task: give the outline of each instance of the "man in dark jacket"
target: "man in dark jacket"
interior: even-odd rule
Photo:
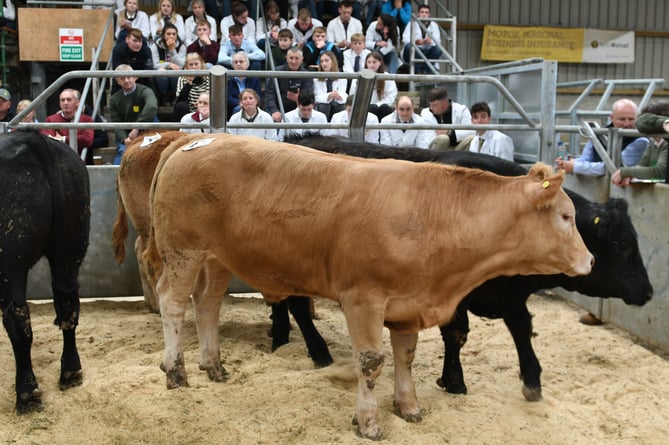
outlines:
[[[313,90],[313,78],[277,78],[279,79],[268,78],[268,81],[265,92],[265,106],[266,110],[272,117],[275,122],[282,122],[281,110],[279,106],[279,100],[283,105],[284,113],[296,109],[300,90]],[[296,47],[291,47],[288,51],[286,57],[286,64],[276,68],[277,71],[307,71],[303,66],[303,57],[302,50]]]

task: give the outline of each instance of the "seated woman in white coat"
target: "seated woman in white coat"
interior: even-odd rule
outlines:
[[[248,123],[263,124],[272,124],[274,119],[265,111],[259,108],[259,97],[257,92],[251,88],[246,88],[240,93],[239,98],[241,109],[230,117],[228,124]],[[241,135],[254,136],[268,140],[274,141],[278,140],[277,130],[270,128],[228,128],[227,133],[235,135]]]

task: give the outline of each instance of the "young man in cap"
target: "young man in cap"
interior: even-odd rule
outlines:
[[[13,108],[12,110],[11,96],[10,92],[6,89],[0,87],[0,122],[9,122],[15,115]]]

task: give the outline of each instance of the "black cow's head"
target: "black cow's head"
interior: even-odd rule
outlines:
[[[579,291],[594,296],[621,298],[628,304],[642,306],[652,298],[653,290],[639,250],[637,235],[627,211],[628,205],[624,199],[609,199],[606,204],[598,204],[586,201],[583,197],[574,193],[569,193],[575,204],[577,216],[577,227],[587,247],[595,257],[595,264],[589,276],[579,278]]]

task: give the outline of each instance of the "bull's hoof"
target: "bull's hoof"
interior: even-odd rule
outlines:
[[[270,335],[272,338],[272,344],[271,351],[274,352],[280,347],[284,345],[289,343],[289,341],[288,337]]]
[[[541,389],[540,387],[536,388],[531,388],[525,385],[523,385],[522,392],[523,395],[527,401],[534,402],[540,401],[542,398],[542,394]]]
[[[447,393],[454,394],[467,394],[467,389],[466,385],[462,384],[445,384],[442,377],[437,379],[436,384],[440,387],[444,389]]]
[[[161,363],[160,368],[166,375],[166,383],[167,389],[174,389],[182,387],[189,387],[186,373],[185,366],[181,360],[173,369],[167,370],[164,364],[165,363]]]
[[[352,422],[353,426],[357,426],[356,433],[359,437],[366,438],[371,440],[378,441],[382,439],[383,435],[380,428],[374,419],[370,418],[367,421],[364,429],[358,421],[357,416],[354,415]]]
[[[59,381],[59,386],[60,390],[65,390],[76,386],[80,386],[83,382],[83,373],[81,369],[76,371],[70,371],[62,372]]]
[[[328,352],[327,356],[319,357],[313,357],[312,355],[312,359],[316,368],[323,368],[328,366],[335,362],[334,361]]]
[[[219,361],[218,366],[214,366],[206,367],[208,366],[199,365],[199,369],[207,371],[209,379],[215,382],[224,382],[228,380],[229,375],[221,363]]]
[[[36,388],[30,393],[17,394],[16,408],[17,414],[21,415],[33,412],[39,412],[43,410],[43,407],[41,399],[42,393],[41,389]]]
[[[417,423],[422,421],[422,413],[420,408],[418,407],[404,411],[400,407],[396,400],[393,404],[395,411],[395,413],[406,421],[412,423]]]

